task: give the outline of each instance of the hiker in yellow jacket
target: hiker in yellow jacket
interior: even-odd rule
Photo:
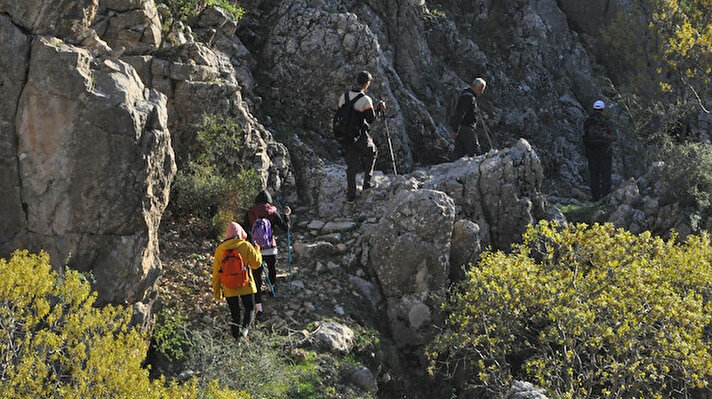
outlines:
[[[236,339],[247,337],[249,327],[253,320],[253,311],[255,306],[254,295],[257,290],[251,270],[260,268],[262,264],[262,257],[256,243],[254,246],[245,240],[247,235],[244,229],[236,222],[231,222],[226,229],[226,239],[220,243],[215,252],[212,275],[212,285],[215,299],[219,300],[225,296],[232,316],[231,333]],[[234,249],[239,253],[242,263],[246,266],[249,282],[244,286],[237,288],[226,287],[221,281],[220,274],[226,252]],[[241,333],[240,328],[241,313],[239,302],[242,301],[245,311]]]

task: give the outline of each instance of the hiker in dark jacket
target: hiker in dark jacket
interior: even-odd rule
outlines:
[[[245,215],[244,224],[249,227],[248,240],[252,240],[251,233],[252,227],[258,218],[265,218],[269,220],[272,228],[276,227],[283,231],[287,231],[289,227],[289,220],[288,216],[291,211],[287,207],[284,214],[279,213],[278,209],[272,204],[273,201],[271,195],[265,190],[261,190],[255,198],[255,205],[251,207]],[[268,269],[268,277],[272,285],[272,289],[276,291],[276,280],[277,276],[276,269],[276,257],[278,252],[276,243],[276,239],[273,234],[271,247],[260,249],[262,258]],[[262,290],[262,280],[263,268],[261,267],[254,272],[257,290],[255,297],[255,306],[258,318],[263,317]]]
[[[611,190],[612,158],[612,145],[615,140],[615,131],[613,126],[609,120],[604,116],[605,102],[598,100],[593,103],[593,114],[585,120],[584,125],[583,141],[585,149],[585,154],[588,162],[591,192],[593,200],[597,201],[609,194]]]
[[[452,152],[449,160],[454,161],[466,155],[471,157],[477,155],[483,154],[481,142],[476,131],[477,119],[479,111],[477,103],[477,97],[482,94],[486,86],[486,82],[481,78],[476,78],[473,82],[471,87],[463,90],[458,99],[457,104],[453,118],[449,121],[450,126],[453,130],[452,136],[455,140],[455,144]]]
[[[249,327],[253,320],[254,296],[256,289],[254,275],[263,262],[258,248],[246,241],[247,234],[237,222],[231,222],[226,229],[225,239],[215,250],[212,272],[212,286],[215,300],[219,300],[225,296],[232,317],[231,332],[234,338],[238,339],[242,337],[247,338]],[[219,277],[225,252],[233,249],[237,250],[249,271],[249,284],[239,288],[230,288],[223,285]],[[241,320],[240,301],[244,308],[244,318],[242,322],[242,330],[240,331]]]
[[[348,100],[345,93],[340,96],[338,102],[339,109],[348,101],[363,93],[363,96],[354,103],[354,109],[358,116],[357,120],[358,132],[354,141],[342,143],[344,148],[347,167],[347,201],[354,201],[356,197],[356,188],[355,177],[358,166],[362,163],[364,170],[363,189],[366,190],[372,187],[372,180],[377,154],[377,149],[369,133],[369,124],[374,122],[377,116],[381,114],[386,108],[385,102],[380,101],[375,109],[371,98],[365,92],[369,86],[372,78],[371,74],[366,71],[360,71],[357,76],[356,82],[357,86],[348,92]]]

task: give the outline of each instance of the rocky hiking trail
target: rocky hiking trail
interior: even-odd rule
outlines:
[[[277,265],[277,298],[272,297],[267,286],[263,280],[263,300],[265,308],[265,318],[257,323],[271,325],[281,323],[288,327],[302,329],[309,322],[326,318],[347,316],[366,299],[344,280],[346,272],[337,258],[347,255],[347,245],[356,241],[348,232],[339,230],[353,228],[355,223],[340,217],[333,221],[323,222],[316,219],[294,223],[298,217],[293,217],[292,237],[293,259],[290,279],[286,232],[276,232],[279,250]],[[211,284],[211,273],[214,250],[220,242],[209,238],[193,224],[181,225],[170,221],[162,230],[161,254],[164,270],[158,281],[161,302],[164,306],[173,307],[188,317],[191,326],[198,328],[211,327],[223,328],[227,333],[228,310],[223,300],[217,301],[213,299]],[[313,254],[332,254],[334,259],[321,257],[305,258],[297,250],[304,254],[309,251]],[[321,235],[316,227],[324,228],[330,233]],[[308,211],[303,216],[309,217],[308,209],[302,208],[298,212]],[[362,276],[364,272],[360,270],[355,273]]]
[[[359,329],[384,331],[382,295],[360,266],[353,251],[360,239],[355,229],[362,222],[375,222],[354,211],[346,211],[346,216],[327,218],[317,218],[315,209],[297,208],[291,216],[292,229],[291,233],[292,253],[291,279],[288,257],[286,232],[276,231],[279,250],[277,265],[277,298],[271,296],[263,278],[264,316],[253,324],[251,333],[266,332],[290,337],[292,342],[301,342],[301,346],[326,348],[326,352],[348,353],[353,347],[350,342],[344,348],[343,341],[353,341],[353,333],[341,331],[331,323]],[[197,221],[179,222],[167,219],[160,228],[162,273],[158,280],[159,308],[169,309],[187,317],[190,331],[209,331],[213,338],[232,341],[228,325],[229,311],[224,300],[217,301],[213,299],[211,280],[213,253],[219,242],[210,238],[210,233],[201,228]],[[375,392],[376,378],[387,381],[392,379],[387,371],[374,370],[369,371],[360,366],[361,373],[354,373],[352,385],[361,386],[354,392]],[[171,365],[155,364],[157,371],[167,376],[182,379],[185,371]],[[329,372],[337,376],[340,371],[331,364]],[[247,344],[259,346],[261,335]],[[389,387],[380,386],[378,398],[382,396]],[[289,357],[296,358],[301,356],[292,349]]]

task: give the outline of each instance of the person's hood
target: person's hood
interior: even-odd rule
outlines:
[[[235,237],[242,240],[246,239],[247,235],[245,231],[240,224],[235,222],[231,222],[226,228],[225,239],[235,238]]]
[[[265,190],[261,190],[258,194],[255,199],[255,203],[257,204],[262,203],[272,204],[272,198],[270,194]]]

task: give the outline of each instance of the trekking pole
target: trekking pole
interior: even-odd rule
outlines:
[[[482,116],[482,115],[481,111],[477,105],[476,106],[477,113],[478,115],[478,119],[480,120],[484,130],[485,134],[486,137],[490,146],[490,149],[495,149],[487,127]]]
[[[291,224],[289,220],[289,215],[291,215],[291,208],[287,206],[285,209],[285,214],[288,220],[287,225],[287,236],[288,254],[289,276],[289,290],[291,293],[292,285],[292,260],[291,237]]]
[[[263,259],[262,264],[262,266],[269,289],[272,296],[272,297],[277,298],[276,293],[274,289],[274,287],[269,277],[268,269],[266,264]]]
[[[394,155],[391,139],[389,132],[387,121],[387,119],[384,113],[384,121],[386,134],[388,143],[390,156],[392,164],[394,175],[398,175]]]

